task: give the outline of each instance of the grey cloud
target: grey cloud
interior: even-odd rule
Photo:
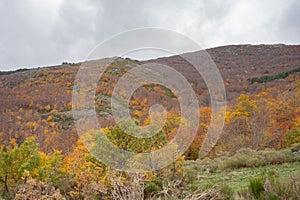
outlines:
[[[57,64],[66,61],[75,62],[84,59],[91,49],[100,42],[113,35],[129,29],[148,27],[157,27],[170,29],[185,34],[205,48],[227,44],[246,43],[299,43],[299,1],[295,0],[280,1],[282,0],[269,0],[264,1],[258,0],[226,0],[222,1],[214,0],[168,0],[164,1],[154,0],[145,1],[131,0],[118,1],[108,0],[51,0],[47,1],[29,0],[18,1],[12,0],[10,1],[0,1],[0,70],[6,70],[19,68]]]
[[[278,29],[279,34],[280,32],[280,37],[282,38],[286,38],[286,41],[290,43],[299,43],[300,35],[300,11],[299,13],[300,7],[300,1],[296,0],[289,6],[289,7],[286,12],[279,24]]]
[[[59,57],[59,53],[55,52],[52,47],[54,44],[52,40],[51,34],[53,30],[51,25],[54,23],[54,19],[48,18],[47,15],[52,15],[52,13],[48,13],[46,8],[37,9],[36,6],[29,5],[29,1],[23,0],[25,1],[5,1],[2,6],[0,11],[1,19],[0,21],[1,33],[0,41],[1,61],[0,65],[2,69],[6,69],[24,67],[28,65],[34,66],[49,63],[55,63],[55,60]]]

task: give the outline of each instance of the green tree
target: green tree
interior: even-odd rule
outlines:
[[[167,134],[162,130],[158,131],[155,135],[147,138],[140,138],[136,137],[128,133],[134,133],[135,135],[141,132],[138,120],[124,120],[117,125],[112,127],[102,129],[101,131],[96,132],[94,140],[95,144],[91,151],[96,157],[101,157],[107,161],[107,163],[112,163],[112,164],[121,168],[125,165],[126,161],[128,158],[126,153],[120,151],[118,150],[121,149],[126,150],[131,152],[140,153],[150,152],[153,150],[162,148],[167,141]],[[110,150],[115,151],[119,151],[119,154],[118,155],[113,152],[110,152]],[[103,152],[107,152],[105,156],[103,156]],[[111,147],[113,146],[118,148],[112,149]]]
[[[45,153],[41,152],[40,151],[40,156],[38,172],[37,174],[33,174],[32,177],[47,184],[51,184],[59,189],[66,194],[69,189],[69,185],[67,177],[67,173],[65,172],[64,165],[64,156],[61,151],[55,150],[53,150],[55,151],[51,154],[46,155]]]
[[[290,147],[291,145],[296,143],[300,143],[300,127],[297,127],[291,130],[288,130],[284,137],[283,143],[285,147],[286,146]]]
[[[39,153],[39,146],[35,142],[33,137],[28,137],[19,147],[13,139],[8,146],[1,146],[0,157],[0,176],[1,188],[3,196],[10,198],[14,196],[17,186],[22,183],[26,183],[28,176],[37,172],[39,165],[40,154]]]

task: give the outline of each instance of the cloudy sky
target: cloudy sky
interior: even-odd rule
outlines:
[[[195,41],[202,47],[207,48],[230,44],[246,44],[277,43],[300,44],[300,0],[294,0],[186,0],[151,0],[147,1],[135,0],[125,0],[121,1],[109,0],[0,0],[0,70],[7,70],[59,64],[64,61],[75,62],[83,60],[90,51],[99,43],[111,36],[127,30],[145,27],[156,27],[170,29],[186,35]]]

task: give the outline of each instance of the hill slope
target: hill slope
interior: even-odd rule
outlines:
[[[76,73],[80,67],[80,63],[76,64],[65,64],[57,66],[25,70],[18,70],[14,72],[0,72],[0,92],[1,96],[0,109],[1,118],[0,123],[0,144],[7,144],[11,138],[15,138],[19,144],[28,136],[35,135],[43,150],[48,152],[58,148],[66,153],[71,152],[78,138],[73,122],[71,109],[72,89]],[[295,46],[277,45],[239,45],[219,47],[207,50],[218,67],[223,78],[226,89],[229,105],[242,93],[253,95],[258,93],[265,89],[276,88],[273,92],[279,94],[283,91],[290,90],[294,81],[300,80],[300,45]],[[178,55],[144,62],[118,58],[108,69],[99,82],[96,94],[96,108],[100,121],[107,126],[113,124],[110,108],[110,97],[114,87],[119,78],[130,69],[131,65],[153,62],[166,64],[178,71],[188,79],[198,96],[201,105],[209,105],[209,95],[205,83],[192,67]],[[155,85],[148,85],[137,90],[133,96],[131,106],[132,116],[144,121],[147,116],[146,112],[153,103],[160,103],[175,112],[179,110],[177,100],[166,88]]]

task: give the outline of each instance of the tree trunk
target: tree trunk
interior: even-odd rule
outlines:
[[[9,197],[10,195],[10,193],[7,182],[8,177],[6,173],[4,182],[5,188],[5,190],[8,195]]]

